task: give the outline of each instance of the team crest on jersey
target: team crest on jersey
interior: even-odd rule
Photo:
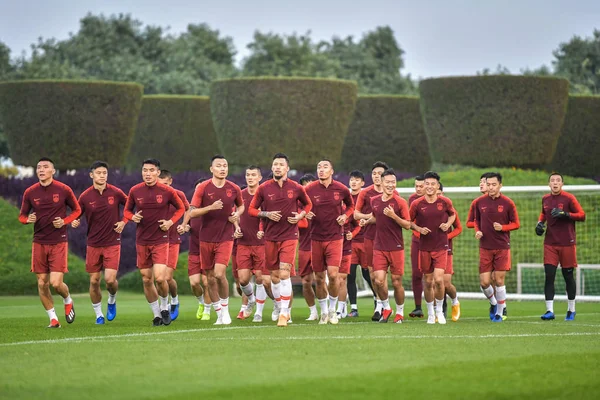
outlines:
[[[443,204],[441,203],[437,203],[437,209],[440,211],[444,210],[443,209]]]
[[[559,209],[562,210],[564,209],[564,205],[563,203],[559,203],[558,206]]]
[[[226,189],[226,193],[227,197],[231,197],[232,195],[232,190],[230,189]]]
[[[161,195],[156,195],[156,202],[160,204],[161,204],[163,200],[163,196]]]
[[[108,197],[108,203],[109,205],[113,205],[114,203],[114,198],[115,197],[112,196]]]
[[[499,213],[500,212],[503,212],[503,205],[498,205],[497,209]]]
[[[54,203],[58,203],[59,201],[59,194],[53,194],[53,201]]]
[[[288,190],[287,193],[287,197],[290,199],[292,199],[294,195],[294,191],[292,190]]]
[[[341,200],[340,199],[340,193],[338,192],[334,192],[334,199],[337,201]]]

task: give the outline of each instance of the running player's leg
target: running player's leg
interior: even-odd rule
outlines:
[[[93,309],[95,313],[95,318],[96,324],[104,324],[104,316],[102,310],[102,297],[100,285],[102,274],[102,272],[93,272],[89,274],[90,280],[89,292],[92,305]]]

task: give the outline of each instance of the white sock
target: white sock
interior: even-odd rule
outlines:
[[[575,312],[575,299],[571,300],[568,300],[568,311]]]
[[[382,309],[389,310],[387,309],[391,309],[389,301],[389,298],[381,301],[382,305]]]
[[[212,303],[213,309],[214,309],[216,313],[218,318],[220,318],[221,314],[222,307],[221,306],[220,302],[214,302]]]
[[[443,313],[443,299],[435,299],[436,304],[435,305],[435,310],[436,314],[440,314]]]
[[[505,306],[506,300],[506,287],[504,286],[497,286],[496,289],[496,296],[498,305],[497,310],[497,315],[501,315],[502,316]]]
[[[377,312],[381,312],[383,308],[383,302],[381,300],[377,300],[377,303],[375,311]]]
[[[455,298],[451,298],[452,302],[452,306],[454,306],[459,304],[458,297],[457,295]]]
[[[330,295],[329,296],[329,311],[331,312],[335,312],[338,299],[338,296],[334,297]]]
[[[50,320],[51,322],[52,320],[53,319],[58,320],[58,318],[57,316],[54,308],[50,308],[52,309],[46,310],[46,311]]]
[[[251,302],[255,302],[255,297],[252,283],[250,282],[245,286],[241,286],[242,292],[248,297],[248,301]]]
[[[171,303],[172,305],[176,305],[179,304],[178,296],[173,297],[171,299]]]
[[[242,312],[247,309],[247,305],[243,304],[242,303],[240,310],[240,312]]]
[[[553,305],[554,301],[552,300],[546,300],[545,303],[546,303],[546,307],[547,311],[554,312]]]
[[[168,310],[169,303],[168,301],[168,297],[163,297],[159,296],[160,306],[160,310]]]
[[[281,307],[281,280],[280,283],[274,284],[276,283],[271,283],[271,288],[274,299],[275,304],[278,309],[282,308]]]
[[[321,310],[321,314],[326,314],[328,309],[327,306],[327,298],[323,298],[325,299],[318,299],[318,302]]]
[[[312,305],[314,306],[309,306],[310,314],[311,315],[317,315],[317,309],[316,305]]]
[[[204,305],[205,304],[204,301],[204,297],[202,294],[201,296],[197,296],[197,299],[199,303],[200,304]]]
[[[396,303],[397,308],[396,309],[396,314],[399,315],[404,315],[404,304],[401,305],[397,304]]]
[[[98,303],[93,303],[92,306],[96,315],[96,318],[103,317],[102,308],[102,303],[100,302]]]
[[[65,298],[63,298],[63,303],[66,304],[71,304],[72,302],[72,298],[71,300],[70,294]]]
[[[427,311],[429,317],[429,315],[433,315],[435,314],[434,307],[434,302],[428,302],[426,300]]]
[[[223,310],[227,309],[228,311],[228,302],[229,298],[220,298],[220,303],[222,311]]]
[[[116,302],[116,293],[114,294],[110,294],[109,292],[108,300],[108,304],[115,304]]]
[[[287,315],[289,311],[289,307],[290,301],[292,294],[292,286],[291,279],[289,278],[287,279],[282,279],[280,282],[281,309],[280,314]]]
[[[343,314],[344,311],[346,306],[346,303],[342,301],[338,301],[337,308],[337,313]]]
[[[160,311],[161,311],[158,300],[151,303],[149,303],[149,305],[153,313],[155,319],[157,317],[161,317],[161,315]]]
[[[255,314],[262,316],[263,310],[265,305],[266,297],[267,299],[267,294],[263,284],[257,284],[256,287],[256,310]]]
[[[351,304],[351,310],[356,310],[358,309],[356,304]]]
[[[496,297],[494,295],[494,290],[492,286],[490,285],[485,289],[482,287],[480,287],[483,293],[489,301],[491,305],[496,305],[497,303]]]

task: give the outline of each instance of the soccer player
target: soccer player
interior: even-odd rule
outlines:
[[[333,163],[327,159],[322,159],[317,165],[318,180],[307,185],[306,191],[312,203],[312,209],[307,215],[307,219],[312,221],[311,241],[312,265],[315,274],[316,286],[316,294],[322,310],[329,299],[329,313],[321,313],[319,324],[338,324],[336,309],[339,291],[339,284],[338,275],[342,258],[344,235],[344,226],[354,211],[354,204],[349,189],[342,183],[333,179]],[[325,278],[326,274],[329,280],[329,285],[326,285]],[[345,211],[342,210],[345,204]]]
[[[177,266],[181,241],[180,235],[176,226],[168,230],[169,236],[169,248],[167,266],[167,281],[171,298],[170,312],[171,320],[173,321],[177,319],[179,314],[179,303],[177,287],[177,283],[173,276]],[[160,173],[158,181],[162,184],[171,187],[173,182],[173,180],[171,172],[163,168]],[[180,190],[174,189],[177,194],[183,203],[186,211],[189,209],[189,203],[184,193]],[[174,211],[174,207],[171,207],[170,212]]]
[[[117,274],[120,260],[121,245],[120,236],[128,219],[120,217],[119,207],[125,205],[128,196],[120,189],[107,183],[108,173],[108,163],[101,161],[95,161],[90,168],[90,177],[94,184],[82,193],[78,200],[79,204],[88,224],[87,235],[86,264],[86,270],[90,275],[90,286],[89,291],[92,304],[96,317],[96,324],[105,324],[105,319],[102,310],[100,282],[103,270],[107,289],[109,293],[107,312],[107,321],[113,321],[117,314],[116,301],[116,295],[118,288]],[[74,229],[80,225],[80,220],[76,219],[71,224]]]
[[[452,277],[454,273],[453,266],[453,248],[452,239],[462,233],[462,228],[457,211],[455,210],[456,217],[454,222],[448,233],[448,252],[446,268],[444,274],[444,284],[445,292],[450,298],[452,302],[452,310],[451,317],[454,322],[458,321],[460,317],[460,304],[458,300],[457,291],[452,282]],[[438,196],[444,196],[442,183],[440,181],[439,185]],[[446,316],[445,307],[444,309],[444,316]],[[444,305],[446,300],[444,295]]]
[[[272,167],[273,179],[268,180],[259,186],[249,207],[249,212],[251,216],[263,218],[265,229],[265,254],[266,266],[271,275],[271,289],[276,302],[279,302],[279,316],[277,326],[284,327],[288,325],[289,315],[289,305],[292,294],[292,286],[290,278],[291,269],[294,265],[298,240],[298,222],[303,219],[312,208],[312,204],[303,187],[299,184],[287,178],[290,169],[288,156],[282,153],[276,153],[273,158]],[[304,209],[298,212],[298,201],[303,205]]]
[[[228,306],[229,296],[229,285],[226,274],[226,269],[232,254],[234,231],[240,231],[239,226],[235,226],[244,210],[244,204],[240,188],[235,184],[227,180],[228,170],[227,160],[221,155],[212,156],[210,170],[213,175],[211,179],[203,182],[196,188],[191,204],[189,214],[190,218],[202,217],[202,229],[199,236],[200,244],[201,267],[208,272],[209,293],[218,318],[215,325],[231,324]]]
[[[494,322],[501,322],[506,300],[505,275],[511,269],[510,246],[510,231],[518,229],[520,224],[516,207],[511,199],[501,194],[502,182],[502,177],[500,173],[493,172],[488,174],[486,181],[487,187],[487,196],[483,196],[477,199],[475,206],[475,238],[480,241],[480,262],[479,269],[481,290],[490,302],[490,319]],[[495,296],[491,275],[493,270],[495,272],[496,284],[496,292]]]
[[[535,231],[538,236],[544,235],[545,222],[547,222],[547,228],[544,241],[544,260],[546,313],[541,316],[541,320],[555,320],[553,305],[555,291],[554,286],[556,271],[559,264],[565,281],[568,300],[568,310],[564,321],[574,321],[576,313],[575,308],[576,284],[573,276],[574,270],[577,266],[576,253],[576,242],[575,221],[585,221],[586,215],[575,196],[562,190],[564,184],[562,175],[558,173],[552,173],[549,177],[549,186],[551,192],[543,197],[541,213]]]
[[[407,202],[396,193],[396,176],[392,169],[388,168],[381,175],[383,194],[370,199],[372,214],[371,219],[375,220],[376,232],[373,254],[373,266],[375,278],[374,282],[378,295],[382,302],[382,308],[380,322],[387,323],[392,312],[389,302],[387,273],[389,268],[391,274],[396,306],[396,314],[393,323],[402,323],[404,316],[404,305],[405,293],[402,284],[402,279],[404,272],[404,253],[402,228],[410,229],[409,212]]]
[[[456,215],[451,201],[445,197],[438,196],[437,192],[440,178],[438,174],[432,171],[424,173],[424,181],[425,195],[411,203],[410,212],[411,228],[419,233],[419,266],[425,278],[425,297],[428,314],[428,324],[435,324],[437,319],[438,324],[445,324],[446,320],[443,313],[444,287],[444,275],[447,263],[448,247],[448,239],[447,232],[455,221]],[[436,302],[434,312],[434,298]]]
[[[302,287],[303,295],[310,311],[307,321],[314,321],[319,319],[315,302],[316,295],[313,288],[314,274],[311,261],[312,254],[311,251],[311,237],[310,233],[312,228],[312,221],[305,218],[298,223],[299,234],[298,265],[299,274],[302,280]],[[305,188],[310,183],[316,181],[317,178],[311,174],[305,174],[300,178],[299,183]],[[327,313],[327,308],[320,311]]]
[[[65,315],[67,323],[72,323],[75,318],[75,312],[68,286],[63,282],[64,273],[68,272],[67,258],[68,254],[67,231],[67,225],[73,222],[81,213],[81,209],[73,192],[68,186],[53,179],[55,171],[54,162],[45,156],[37,162],[36,174],[39,181],[25,190],[18,219],[23,224],[34,224],[31,271],[36,274],[37,278],[39,297],[48,315],[50,322],[48,328],[61,328],[54,308],[54,304],[50,289],[50,284],[62,298],[65,308]],[[67,205],[71,210],[71,214],[67,217],[66,212]]]
[[[408,314],[412,318],[423,318],[424,316],[422,309],[423,279],[423,275],[419,267],[419,234],[415,231],[413,231],[411,243],[410,255],[411,257],[412,281],[412,288],[415,304],[415,309]],[[415,192],[409,198],[408,203],[409,208],[415,200],[421,197],[425,194],[424,187],[424,179],[423,175],[417,175],[414,184]]]
[[[210,315],[211,303],[208,291],[208,282],[205,270],[201,269],[199,236],[202,225],[202,218],[197,218],[189,219],[189,223],[185,225],[181,224],[177,228],[179,235],[189,232],[188,274],[190,285],[192,292],[199,302],[196,314],[197,320],[210,321]],[[206,179],[198,179],[193,186],[195,190]]]
[[[160,162],[156,159],[147,159],[142,162],[142,172],[143,182],[132,187],[129,192],[124,211],[124,217],[136,223],[136,242],[137,266],[142,276],[145,296],[154,315],[153,326],[167,325],[171,323],[168,300],[169,290],[167,279],[167,269],[169,244],[168,231],[184,214],[184,205],[174,189],[158,182],[158,177],[160,173]],[[170,211],[170,205],[175,206],[175,212]]]
[[[376,231],[376,227],[370,223],[372,214],[370,199],[383,193],[381,176],[389,167],[385,162],[377,161],[372,166],[371,176],[373,184],[360,192],[355,205],[355,211],[354,216],[359,222],[363,228],[364,232],[364,245],[366,256],[366,261],[371,280],[374,281],[373,268],[373,242],[375,238]],[[375,309],[372,317],[372,321],[379,321],[381,317],[381,312],[383,305],[381,299],[375,298]]]
[[[261,220],[251,216],[247,211],[240,216],[240,225],[241,231],[236,235],[237,241],[237,253],[236,257],[239,282],[242,291],[248,300],[246,307],[243,311],[243,319],[248,318],[252,313],[256,305],[256,311],[253,318],[253,322],[262,322],[262,314],[267,295],[263,283],[263,273],[268,274],[265,265],[265,248],[262,224]],[[248,209],[262,179],[260,167],[253,165],[246,167],[245,176],[247,187],[241,192],[245,208]],[[254,292],[251,280],[254,271],[256,286],[256,295]]]
[[[348,314],[349,317],[359,317],[357,302],[357,292],[356,277],[357,266],[360,265],[361,272],[364,279],[372,290],[374,298],[376,298],[376,294],[372,284],[367,264],[366,254],[364,244],[364,229],[361,228],[356,235],[353,235],[352,242],[352,254],[350,270],[347,279],[347,291],[351,307],[351,311]],[[352,170],[350,174],[349,184],[352,197],[356,206],[358,197],[365,183],[365,178],[363,173],[358,170]],[[359,222],[353,218],[354,221]]]

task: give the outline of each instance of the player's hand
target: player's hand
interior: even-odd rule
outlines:
[[[78,228],[80,225],[80,219],[74,219],[76,220],[72,221],[71,226],[73,228]]]
[[[62,228],[64,225],[64,220],[60,217],[55,217],[55,219],[53,221],[53,226],[58,229]]]
[[[296,224],[301,220],[304,218],[301,214],[294,212],[292,212],[293,216],[287,218],[287,221],[291,224]]]
[[[417,225],[416,229],[418,233],[419,232],[422,235],[428,235],[426,234],[431,233],[431,230],[429,228],[425,227],[418,227]]]
[[[267,218],[273,221],[278,222],[282,217],[281,212],[279,211],[271,211],[267,212]]]
[[[570,213],[566,211],[562,210],[558,208],[553,208],[551,212],[552,217],[557,218],[565,218],[565,219],[570,217]]]
[[[350,241],[350,239],[351,241],[353,237],[352,232],[347,232],[345,236],[346,236],[346,240]]]
[[[190,226],[189,224],[183,225],[184,224],[179,224],[181,225],[178,225],[176,229],[177,229],[178,234],[182,235],[186,233],[187,232],[189,232]]]
[[[173,224],[174,223],[170,220],[159,220],[158,222],[160,225],[160,229],[163,231],[167,231],[170,229]]]
[[[223,208],[223,203],[220,198],[219,200],[215,201],[214,203],[210,205],[210,210],[219,210]]]
[[[264,236],[264,231],[258,231],[256,237],[257,235],[257,239],[261,240]]]
[[[366,219],[360,219],[359,222],[359,226],[363,227],[367,225],[368,224],[368,220]]]
[[[142,214],[142,210],[140,210],[135,213],[132,218],[132,221],[139,224],[143,218]]]
[[[478,230],[475,234],[475,238],[478,240],[480,240],[483,236],[483,232],[479,231]]]
[[[228,221],[231,223],[238,223],[240,219],[240,216],[238,212],[236,210],[235,212],[231,212],[233,213],[228,217]]]
[[[236,239],[242,238],[243,236],[243,234],[240,227],[238,225],[235,229],[233,237]]]
[[[538,236],[542,236],[543,235],[545,230],[545,226],[543,222],[539,221],[541,222],[538,222],[535,228],[535,231]]]
[[[446,222],[447,223],[444,223],[440,224],[439,228],[444,232],[446,232],[450,229],[451,225]]]
[[[123,231],[125,224],[123,221],[120,221],[114,224],[115,227],[114,230],[115,232],[120,234]]]
[[[500,223],[496,222],[494,222],[493,226],[496,231],[502,231],[502,225]]]
[[[310,212],[306,214],[305,218],[309,220],[311,220],[316,216],[311,210]]]
[[[29,214],[28,217],[27,222],[28,224],[33,223],[35,223],[37,219],[36,214],[34,211],[33,213]]]
[[[346,223],[348,219],[347,215],[343,214],[339,216],[338,216],[336,220],[337,223],[341,226],[342,226]]]
[[[384,208],[383,213],[388,217],[392,218],[395,216],[395,212],[392,206],[390,205],[388,205],[388,206]]]

